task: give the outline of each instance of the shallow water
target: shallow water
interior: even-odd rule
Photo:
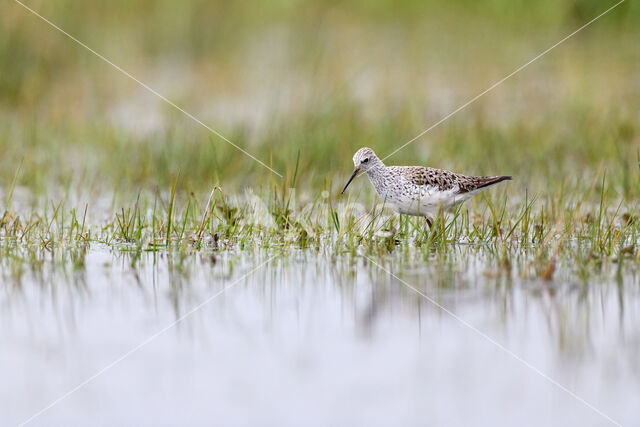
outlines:
[[[383,424],[422,425],[608,425],[609,420],[524,364],[528,363],[620,424],[633,425],[640,421],[640,288],[636,272],[612,265],[584,284],[559,271],[553,283],[520,280],[514,271],[507,277],[494,270],[491,255],[481,248],[460,247],[445,257],[435,257],[427,263],[399,257],[379,262],[406,284],[364,258],[340,259],[313,252],[193,254],[144,253],[137,255],[94,248],[87,254],[85,267],[74,271],[67,263],[44,260],[42,266],[13,275],[4,263],[0,299],[0,394],[2,426],[22,423],[70,391],[76,390],[32,420],[32,425],[150,425],[201,424],[242,425],[360,425]],[[408,288],[414,286],[449,312]]]

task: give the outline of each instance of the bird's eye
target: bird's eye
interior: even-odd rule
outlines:
[[[369,158],[366,158],[362,160],[362,163],[367,163],[369,160]]]

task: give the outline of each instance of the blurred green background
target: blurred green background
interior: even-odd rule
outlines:
[[[358,147],[370,146],[383,157],[616,2],[586,0],[566,1],[347,1],[99,1],[43,0],[24,3],[279,171],[292,171],[300,151],[300,186],[314,192],[328,179],[336,190],[352,169],[351,156]],[[18,184],[40,194],[56,187],[84,186],[96,190],[168,188],[171,174],[181,173],[180,186],[202,192],[215,183],[233,189],[277,179],[268,171],[12,1],[0,5],[0,178],[6,188],[22,160],[23,164]],[[388,160],[387,164],[425,164],[471,174],[513,174],[517,179],[511,189],[543,192],[567,186],[579,189],[588,186],[606,168],[611,188],[625,197],[640,196],[639,172],[640,74],[640,8],[636,2],[626,2]]]

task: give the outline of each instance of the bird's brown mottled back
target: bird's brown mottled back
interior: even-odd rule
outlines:
[[[435,187],[442,191],[445,191],[457,187],[459,188],[459,193],[468,193],[497,183],[506,180],[510,180],[511,176],[468,176],[444,170],[427,167],[417,166],[392,166],[388,169],[403,176],[413,184],[421,186],[423,185]]]
[[[502,181],[509,180],[511,176],[468,176],[444,170],[420,166],[393,166],[387,167],[375,154],[372,149],[364,147],[357,151],[353,158],[354,170],[342,191],[342,194],[359,173],[366,173],[378,196],[399,213],[426,217],[429,225],[438,212],[449,210],[469,199],[480,190]]]

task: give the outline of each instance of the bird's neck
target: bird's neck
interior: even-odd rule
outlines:
[[[381,162],[383,161],[378,160],[375,164],[370,167],[366,172],[369,177],[380,176],[381,176],[385,175],[386,171],[386,166]]]
[[[382,195],[381,192],[385,185],[385,181],[387,176],[387,169],[385,165],[380,161],[379,164],[377,164],[366,171],[367,176],[379,195]]]

